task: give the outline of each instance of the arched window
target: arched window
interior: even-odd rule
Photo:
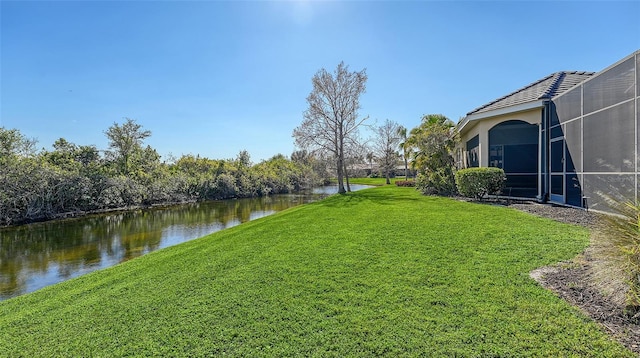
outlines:
[[[537,124],[532,124],[519,120],[510,120],[498,124],[489,130],[489,166],[502,168],[507,176],[507,193],[513,196],[534,197],[537,195],[538,175],[538,146],[539,130]]]

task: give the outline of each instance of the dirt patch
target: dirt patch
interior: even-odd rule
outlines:
[[[615,339],[640,356],[640,325],[626,313],[623,306],[618,305],[599,292],[592,281],[590,273],[589,260],[585,260],[581,263],[577,263],[578,259],[568,262],[564,262],[552,267],[544,267],[531,272],[531,276],[544,287],[550,290],[571,304],[578,307],[586,314],[601,325]]]
[[[553,266],[539,268],[531,272],[530,276],[546,288],[550,290],[571,304],[578,307],[583,312],[601,325],[612,337],[620,342],[632,351],[640,355],[640,319],[626,312],[625,307],[599,291],[593,277],[593,271],[594,259],[588,250],[572,260],[559,263]],[[581,225],[593,230],[601,220],[600,214],[572,208],[568,208],[544,204],[519,202],[508,205],[510,207],[536,215],[567,223]]]

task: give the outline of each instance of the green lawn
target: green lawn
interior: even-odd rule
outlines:
[[[292,209],[135,259],[117,266],[0,303],[0,356],[205,356],[214,355],[247,356],[390,356],[446,356],[633,357],[631,353],[609,338],[599,326],[528,277],[529,270],[575,256],[588,244],[588,232],[581,228],[557,223],[505,208],[423,196],[411,188],[386,186],[328,198],[322,201]]]
[[[386,178],[377,178],[361,177],[356,178],[349,178],[351,184],[357,184],[377,186],[383,186],[387,185],[386,182]],[[398,176],[394,178],[390,178],[391,185],[395,185],[396,181],[405,181],[405,176]],[[415,181],[415,178],[410,177],[408,180],[411,181]]]
[[[382,186],[386,185],[386,179],[378,177],[377,178],[361,177],[355,178],[349,178],[350,184],[358,184],[376,186]],[[390,178],[391,185],[395,184],[396,180],[400,180],[404,181],[404,177]],[[337,180],[334,179],[332,182],[337,184]],[[413,178],[408,179],[413,181]],[[346,182],[345,185],[346,188]]]
[[[365,177],[363,178],[350,178],[350,183],[355,184],[371,185],[376,186],[382,186],[386,185],[386,179],[384,178],[371,178]],[[394,184],[396,180],[404,180],[404,178],[400,179],[401,178],[392,178],[391,180],[390,178],[391,184]]]

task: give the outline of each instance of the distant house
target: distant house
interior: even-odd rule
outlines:
[[[469,112],[457,125],[461,138],[457,159],[459,167],[498,167],[504,169],[507,176],[505,195],[514,197],[535,198],[540,201],[607,211],[606,196],[638,202],[640,127],[640,50],[630,55],[598,73],[571,71],[554,73],[516,91]]]

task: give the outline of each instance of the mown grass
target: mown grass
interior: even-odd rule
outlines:
[[[386,183],[386,179],[384,178],[374,178],[364,177],[360,177],[358,178],[350,178],[350,183],[355,184],[369,185],[376,186],[382,186],[387,185]],[[394,178],[390,179],[392,185],[394,184],[396,180],[404,180],[404,177],[400,178],[399,176],[398,178]]]
[[[620,357],[633,356],[577,310],[538,285],[527,274],[532,269],[573,257],[589,243],[587,230],[554,222],[504,208],[422,196],[412,188],[386,186],[328,198],[322,201],[292,209],[135,259],[116,266],[0,303],[0,356],[203,356],[214,355],[247,356],[540,356]]]

